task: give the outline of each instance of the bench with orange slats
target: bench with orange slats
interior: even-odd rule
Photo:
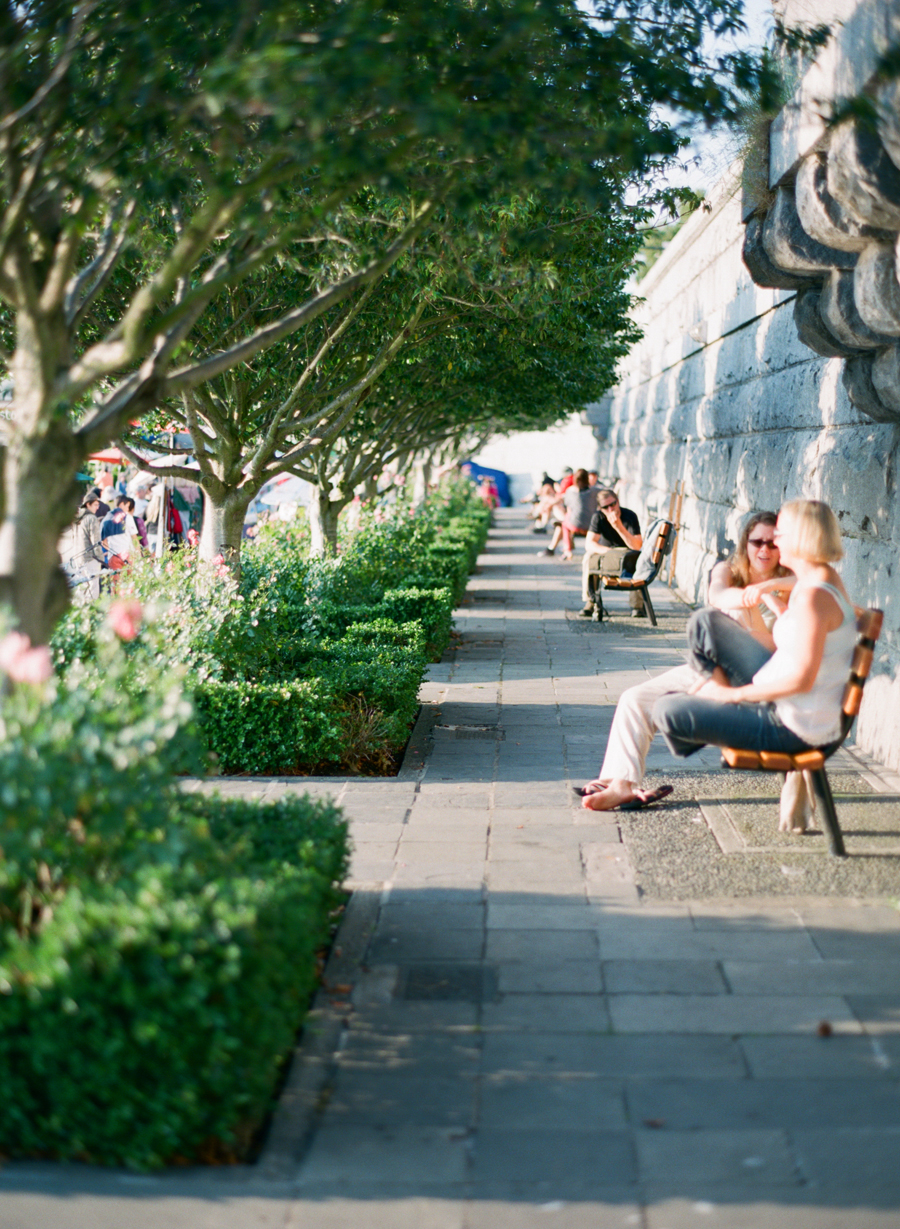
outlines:
[[[857,623],[859,636],[842,702],[842,731],[839,739],[825,747],[795,754],[722,748],[722,765],[738,770],[775,771],[786,773],[792,771],[810,771],[814,790],[821,807],[831,853],[837,856],[847,856],[826,769],[826,761],[845,741],[860,710],[864,686],[871,670],[875,645],[882,629],[883,611],[874,608],[858,611]]]
[[[649,591],[650,584],[656,579],[665,558],[674,543],[675,525],[670,519],[662,519],[657,522],[656,531],[652,542],[649,546],[650,566],[645,576],[640,580],[624,576],[605,576],[602,571],[602,564],[590,572],[589,576],[595,576],[603,589],[622,591],[640,591],[652,626],[657,627],[657,619]],[[634,570],[639,570],[646,547],[644,547]]]

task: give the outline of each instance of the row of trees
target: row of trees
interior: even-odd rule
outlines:
[[[203,552],[237,551],[246,504],[274,472],[291,471],[316,483],[320,547],[332,538],[338,509],[391,460],[491,430],[548,423],[602,393],[631,334],[624,287],[647,211],[659,201],[652,177],[681,145],[678,128],[660,119],[663,107],[711,120],[733,111],[740,91],[769,85],[766,67],[738,54],[712,62],[704,53],[706,35],[740,28],[740,0],[602,0],[591,9],[563,0],[356,0],[345,2],[189,0],[175,10],[143,0],[5,0],[0,15],[0,354],[15,387],[15,418],[4,454],[0,532],[0,596],[32,639],[43,641],[68,599],[55,544],[72,517],[82,460],[117,437],[133,449],[135,424],[155,413],[181,420],[192,436],[207,502]]]

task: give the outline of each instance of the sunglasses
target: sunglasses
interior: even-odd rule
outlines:
[[[614,500],[614,502],[602,504],[599,505],[600,510],[606,510],[614,508],[618,506],[618,502]]]
[[[748,541],[748,545],[759,549],[766,545],[777,549],[774,539],[768,539],[750,538]]]

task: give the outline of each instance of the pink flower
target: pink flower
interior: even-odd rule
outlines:
[[[52,676],[52,664],[49,648],[45,646],[32,646],[29,638],[22,633],[14,632],[7,635],[0,643],[0,666],[14,682],[36,684],[45,682]]]
[[[117,601],[112,604],[107,615],[107,621],[114,632],[119,638],[125,641],[132,641],[137,637],[143,616],[143,610],[139,601],[132,600],[130,601]]]
[[[200,539],[200,534],[196,529],[190,528],[187,532],[187,538],[189,546],[193,548],[198,546]]]
[[[217,566],[222,566],[225,562],[224,556],[220,553],[213,557],[210,561],[212,565]]]

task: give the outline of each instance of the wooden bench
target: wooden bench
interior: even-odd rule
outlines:
[[[825,747],[791,755],[780,752],[752,751],[726,747],[722,749],[722,765],[737,770],[774,771],[785,773],[792,771],[806,771],[810,773],[816,797],[821,806],[830,852],[836,856],[847,856],[826,769],[826,761],[846,741],[861,706],[864,686],[871,670],[875,645],[882,629],[883,611],[873,608],[858,612],[857,624],[859,634],[842,703],[841,734],[838,740]]]
[[[641,570],[645,573],[641,580],[617,575],[605,575],[602,570],[603,555],[598,557],[598,566],[589,571],[588,576],[596,578],[598,586],[594,618],[596,622],[600,620],[602,608],[602,589],[632,592],[640,590],[652,626],[657,627],[657,620],[649,591],[650,584],[655,580],[674,541],[674,525],[671,519],[662,519],[655,522],[656,529],[651,542],[645,543],[635,566],[635,575]],[[642,566],[646,561],[649,553],[649,562]]]

